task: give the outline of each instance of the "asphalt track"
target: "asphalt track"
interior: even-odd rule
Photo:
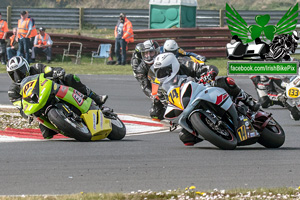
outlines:
[[[300,123],[290,120],[288,111],[279,107],[275,107],[267,110],[272,112],[274,116],[284,129],[286,134],[286,143],[279,149],[266,149],[257,144],[245,147],[239,147],[233,151],[220,150],[207,142],[203,142],[192,147],[186,147],[178,140],[178,132],[168,132],[144,135],[131,135],[118,142],[105,140],[98,142],[83,143],[70,140],[11,142],[0,143],[0,195],[45,194],[66,194],[84,192],[128,192],[142,190],[158,191],[163,190],[183,189],[192,185],[196,186],[197,190],[244,188],[273,187],[291,187],[298,188],[300,184],[300,146],[299,131]],[[150,101],[145,97],[134,78],[130,76],[93,76],[81,75],[81,80],[100,94],[104,93],[109,95],[108,105],[114,108],[117,113],[135,114],[147,116],[150,105]],[[6,74],[0,74],[0,104],[9,104],[6,92],[10,82]],[[247,91],[256,96],[252,84],[247,77],[242,78],[236,78],[238,84]]]

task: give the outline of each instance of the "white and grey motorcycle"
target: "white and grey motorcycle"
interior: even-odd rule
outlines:
[[[286,102],[287,106],[291,112],[291,118],[295,120],[299,120],[300,118],[300,77],[299,75],[291,78],[291,80],[286,86],[286,90],[285,94],[286,98]],[[292,113],[293,112],[295,113]]]
[[[162,91],[166,91],[165,96],[167,100],[167,107],[165,113],[165,119],[169,120],[174,125],[179,125],[195,136],[208,141],[221,149],[229,150],[234,149],[238,146],[249,145],[253,144],[257,142],[268,148],[278,148],[283,145],[285,138],[285,134],[283,129],[274,119],[271,114],[260,110],[256,112],[252,112],[246,105],[233,102],[228,93],[223,88],[213,87],[208,84],[199,84],[193,81],[189,81],[186,76],[177,75],[172,79],[162,83],[160,87]]]

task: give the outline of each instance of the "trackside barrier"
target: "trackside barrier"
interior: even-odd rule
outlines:
[[[225,48],[226,44],[230,41],[231,36],[228,28],[217,28],[182,28],[160,29],[144,29],[134,30],[135,39],[134,43],[129,43],[128,47],[127,56],[127,61],[129,64],[131,57],[132,53],[137,43],[143,42],[146,40],[151,39],[155,40],[162,46],[166,39],[173,39],[177,41],[178,45],[186,51],[188,51],[203,55],[209,58],[216,57],[226,57],[226,52]],[[50,33],[51,38],[53,41],[52,51],[53,55],[63,55],[63,49],[67,48],[69,42],[79,42],[83,43],[82,54],[91,55],[93,51],[97,51],[99,44],[105,44],[109,43],[112,44],[112,53],[114,50],[114,46],[115,40],[96,38],[84,36],[65,34],[56,34]],[[12,33],[9,30],[8,37],[10,37]],[[113,58],[113,52],[110,57]]]

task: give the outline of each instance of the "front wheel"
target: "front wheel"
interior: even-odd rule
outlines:
[[[108,139],[113,140],[120,140],[124,138],[126,134],[126,128],[123,122],[117,117],[113,118],[115,119],[111,119],[112,129],[111,133],[107,136]]]
[[[214,124],[205,115],[201,116],[201,113],[197,112],[196,112],[192,114],[190,119],[193,126],[197,133],[201,135],[203,138],[221,149],[228,150],[232,150],[236,148],[237,144],[237,139],[229,128],[225,128],[217,127],[219,128],[214,127]]]
[[[75,120],[75,119],[71,117],[67,117],[61,109],[53,108],[48,112],[48,117],[51,123],[55,125],[60,131],[62,131],[65,136],[76,139],[76,140],[84,142],[89,141],[90,141],[92,136],[90,132],[86,126],[82,121]]]
[[[285,140],[285,133],[281,126],[272,118],[268,123],[266,127],[261,131],[259,132],[261,136],[260,137],[258,141],[258,143],[266,147],[267,148],[278,148],[283,145],[283,144]]]

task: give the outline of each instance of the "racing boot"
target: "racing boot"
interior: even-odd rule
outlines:
[[[106,101],[108,97],[108,95],[98,95],[94,92],[92,90],[89,96],[90,98],[94,100],[97,105],[101,107]]]
[[[39,127],[42,134],[45,140],[46,139],[52,139],[54,135],[59,134],[53,130],[52,130],[41,124],[39,124]]]
[[[179,134],[179,139],[183,142],[185,146],[193,146],[193,145],[202,141],[203,141],[203,140],[188,132],[188,131],[184,129],[183,128]]]
[[[237,97],[238,100],[243,102],[245,105],[249,107],[249,109],[255,112],[259,110],[260,108],[260,103],[256,103],[253,99],[251,95],[248,94],[241,89],[240,92]]]

